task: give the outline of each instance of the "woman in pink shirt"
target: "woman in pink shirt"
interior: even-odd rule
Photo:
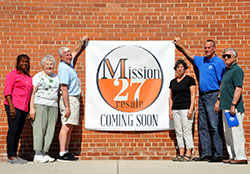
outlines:
[[[7,147],[7,152],[8,158],[7,162],[10,163],[21,163],[19,164],[27,163],[27,161],[18,157],[17,156],[17,152],[20,135],[24,126],[25,121],[29,110],[29,106],[30,98],[32,90],[32,78],[29,73],[30,65],[30,58],[26,54],[22,54],[17,57],[16,69],[7,74],[5,82],[4,97],[5,95],[5,108],[8,118],[8,124]]]

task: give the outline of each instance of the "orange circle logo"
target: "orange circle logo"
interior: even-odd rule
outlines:
[[[117,110],[124,112],[135,112],[143,110],[151,105],[156,100],[160,93],[163,83],[163,75],[162,70],[159,63],[154,55],[146,49],[138,46],[122,46],[114,49],[107,54],[103,59],[100,64],[98,68],[97,75],[97,83],[98,89],[103,99],[112,107]]]

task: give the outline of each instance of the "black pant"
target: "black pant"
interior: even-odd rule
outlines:
[[[7,114],[8,120],[8,127],[7,144],[7,153],[8,157],[13,157],[17,156],[18,142],[19,144],[20,135],[24,126],[27,115],[27,112],[20,110],[16,108],[15,107],[16,113],[16,117],[15,119],[11,119],[10,116],[10,110],[8,105],[5,105],[5,109]]]

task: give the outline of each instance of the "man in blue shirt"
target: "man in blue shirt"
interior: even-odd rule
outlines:
[[[58,160],[62,160],[63,161],[68,160],[72,161],[78,159],[73,156],[73,154],[69,152],[69,147],[71,136],[72,131],[74,127],[79,124],[80,100],[80,96],[81,90],[80,81],[77,74],[75,70],[75,66],[79,57],[86,47],[89,39],[88,36],[83,36],[73,51],[66,47],[63,47],[59,49],[60,62],[58,68],[58,73],[61,92],[60,106],[61,118],[62,126],[59,134],[60,152],[59,154],[60,156]]]
[[[198,119],[199,123],[198,127],[199,133],[199,137],[201,149],[200,157],[193,159],[197,161],[222,162],[223,148],[221,132],[219,130],[219,116],[217,112],[219,108],[219,101],[218,96],[221,82],[223,74],[225,70],[225,65],[223,60],[218,57],[215,53],[216,49],[216,43],[212,40],[206,40],[204,47],[205,56],[196,56],[183,46],[180,42],[180,38],[176,38],[173,42],[178,50],[195,66],[198,68],[199,72],[199,117]],[[209,124],[211,127],[211,132],[213,140],[215,151],[212,155],[211,146],[211,141],[210,137]]]

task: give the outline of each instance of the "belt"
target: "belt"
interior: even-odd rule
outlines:
[[[80,93],[79,95],[69,95],[69,97],[75,97],[80,98],[81,97]],[[62,94],[59,95],[62,97]]]
[[[202,92],[204,91],[199,91],[199,94],[202,95],[209,94],[210,93],[219,92],[219,90],[209,90],[211,91]]]
[[[80,98],[80,93],[79,95],[74,95],[69,97],[73,97]]]

